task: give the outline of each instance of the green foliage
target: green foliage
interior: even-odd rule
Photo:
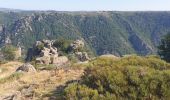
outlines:
[[[68,40],[61,38],[62,39],[58,39],[54,42],[53,46],[54,46],[58,49],[60,50],[58,51],[61,51],[65,54],[71,52],[70,47],[70,43],[71,45],[72,40]]]
[[[161,41],[161,43],[158,48],[159,50],[158,51],[159,56],[160,55],[162,59],[167,60],[165,61],[170,62],[170,33],[168,33],[168,34],[164,36],[164,37]]]
[[[11,45],[7,45],[3,47],[2,46],[1,51],[6,61],[7,60],[14,60],[16,55],[15,56],[16,47],[15,47]]]
[[[68,100],[97,100],[98,96],[99,96],[97,90],[95,90],[91,89],[84,85],[72,84],[68,86],[69,87],[65,89],[65,99]]]
[[[43,43],[39,45],[38,45],[36,49],[39,51],[43,49],[44,48],[44,44]]]
[[[101,97],[105,99],[111,100],[130,99],[134,100],[139,99],[137,100],[149,99],[153,100],[162,99],[169,99],[170,97],[170,82],[169,84],[170,76],[170,64],[160,59],[156,56],[138,57],[140,56],[129,56],[117,59],[116,59],[105,57],[101,57],[91,61],[88,68],[87,67],[80,83],[75,84],[67,86],[65,90],[65,95],[67,99],[80,99],[84,98],[91,99],[90,97],[97,97],[93,100],[102,100]],[[94,92],[93,95],[89,95],[90,94],[89,90],[92,91],[96,91],[94,96]],[[88,96],[86,93],[89,93]]]
[[[170,24],[166,21],[170,20],[169,13],[165,12],[99,12],[101,13],[95,12],[92,13],[84,12],[40,12],[36,13],[34,12],[4,13],[0,12],[0,23],[1,25],[5,24],[6,28],[5,32],[6,33],[2,32],[2,37],[10,36],[13,44],[17,45],[19,43],[27,49],[31,47],[36,40],[49,39],[58,39],[63,38],[67,40],[74,40],[78,38],[83,38],[87,43],[90,48],[90,50],[99,55],[107,53],[118,55],[131,54],[133,53],[144,54],[142,55],[156,53],[156,47],[159,41],[159,37],[166,33],[170,30]],[[27,21],[29,26],[24,26]],[[15,34],[17,29],[18,31],[16,36]],[[28,17],[31,18],[28,22]],[[3,43],[0,44],[2,47]],[[132,36],[135,34],[135,37]],[[28,29],[31,28],[32,30]]]

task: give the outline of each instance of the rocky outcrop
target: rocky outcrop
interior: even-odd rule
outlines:
[[[35,56],[35,60],[37,64],[48,64],[46,65],[51,64],[55,64],[60,65],[64,64],[68,62],[68,58],[65,56],[59,56],[58,52],[56,47],[53,46],[54,41],[52,40],[53,41],[47,40],[43,40],[41,41],[37,41],[33,47],[33,49],[31,49],[31,53],[28,53],[27,57],[28,55],[29,60],[30,58],[34,58]],[[33,57],[29,57],[30,55]]]
[[[85,44],[83,39],[77,39],[79,40],[75,40],[73,43],[72,42],[70,46],[74,52],[75,56],[77,57],[79,61],[83,62],[91,59],[89,58],[88,53],[83,51]]]
[[[77,51],[79,49],[84,47],[84,43],[83,39],[79,39],[77,40],[72,43],[70,44],[72,45],[70,45],[73,50]]]
[[[36,70],[34,66],[28,63],[27,63],[25,64],[24,64],[17,69],[16,71],[19,72],[36,72]]]
[[[87,52],[75,52],[76,55],[80,61],[85,61],[90,60],[89,56],[88,56]]]

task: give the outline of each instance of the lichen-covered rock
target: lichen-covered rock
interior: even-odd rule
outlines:
[[[22,71],[20,72],[36,72],[36,70],[34,66],[29,63],[26,63],[24,64],[17,69],[16,71],[18,72]]]

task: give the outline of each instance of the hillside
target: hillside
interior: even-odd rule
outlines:
[[[22,11],[16,12],[12,11],[8,12],[2,11],[0,14],[0,45],[3,46],[4,44],[11,43],[15,45],[19,45],[26,49],[31,47],[33,43],[37,40],[48,39],[55,39],[64,38],[70,40],[74,40],[78,38],[83,38],[94,53],[98,55],[110,53],[116,55],[120,56],[125,54],[129,54],[136,53],[143,55],[149,54],[156,53],[156,48],[162,35],[166,34],[170,29],[170,22],[169,24],[170,16],[170,12],[66,12],[44,11]]]
[[[28,71],[30,72],[20,71],[22,72],[15,71],[24,63],[18,62],[10,62],[0,65],[1,72],[0,73],[0,99],[3,100],[64,100],[80,100],[84,99],[91,100],[106,100],[133,99],[144,100],[142,99],[157,100],[161,99],[165,100],[169,100],[170,94],[169,86],[170,74],[169,75],[170,69],[170,64],[162,60],[156,56],[148,56],[142,57],[133,55],[129,56],[121,57],[116,57],[112,55],[104,55],[91,60],[86,63],[75,63],[70,66],[69,64],[64,68],[56,70],[51,68],[50,69],[50,65],[40,65],[47,69],[40,69],[35,64],[36,72]]]

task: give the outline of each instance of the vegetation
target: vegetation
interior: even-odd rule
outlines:
[[[161,43],[159,47],[157,48],[159,49],[158,52],[159,56],[160,55],[162,59],[167,60],[165,61],[170,62],[170,33],[168,33],[168,34],[164,36],[164,37],[161,41]]]
[[[57,39],[54,43],[53,45],[58,49],[58,51],[62,52],[64,54],[69,54],[67,53],[71,52],[70,45],[73,41],[72,40],[68,40],[61,38],[62,39]]]
[[[1,84],[12,81],[17,80],[23,75],[23,73],[17,72],[14,73],[10,75],[11,76],[5,77],[0,79],[0,84]]]
[[[19,43],[27,49],[31,47],[35,41],[45,39],[60,39],[61,37],[67,40],[74,40],[78,38],[83,38],[92,51],[98,55],[109,53],[121,56],[125,54],[129,54],[136,53],[144,55],[149,54],[156,53],[156,47],[159,41],[159,37],[167,33],[170,29],[170,24],[166,22],[170,19],[170,14],[166,12],[99,12],[101,13],[95,12],[92,13],[84,12],[30,12],[6,13],[0,12],[0,25],[5,25],[5,32],[1,32],[2,41],[6,37],[10,37],[13,44],[16,45]],[[0,45],[4,45],[4,42],[1,42]],[[25,26],[27,22],[29,25]],[[17,30],[17,35],[16,33]]]
[[[94,100],[101,100],[108,99],[106,100],[127,99],[140,99],[138,100],[149,99],[153,100],[162,99],[169,99],[170,97],[170,90],[169,86],[170,74],[170,64],[160,59],[159,57],[155,56],[140,57],[138,56],[128,56],[120,59],[116,59],[104,57],[95,59],[96,60],[91,61],[88,68],[86,68],[85,73],[82,78],[82,80],[78,83],[73,83],[67,86],[64,91],[65,98],[69,100],[73,99],[77,100],[81,99]]]
[[[5,60],[10,60],[8,61],[14,60],[16,55],[15,56],[16,47],[15,47],[11,45],[5,45],[5,46],[1,48],[2,55],[4,56]]]

